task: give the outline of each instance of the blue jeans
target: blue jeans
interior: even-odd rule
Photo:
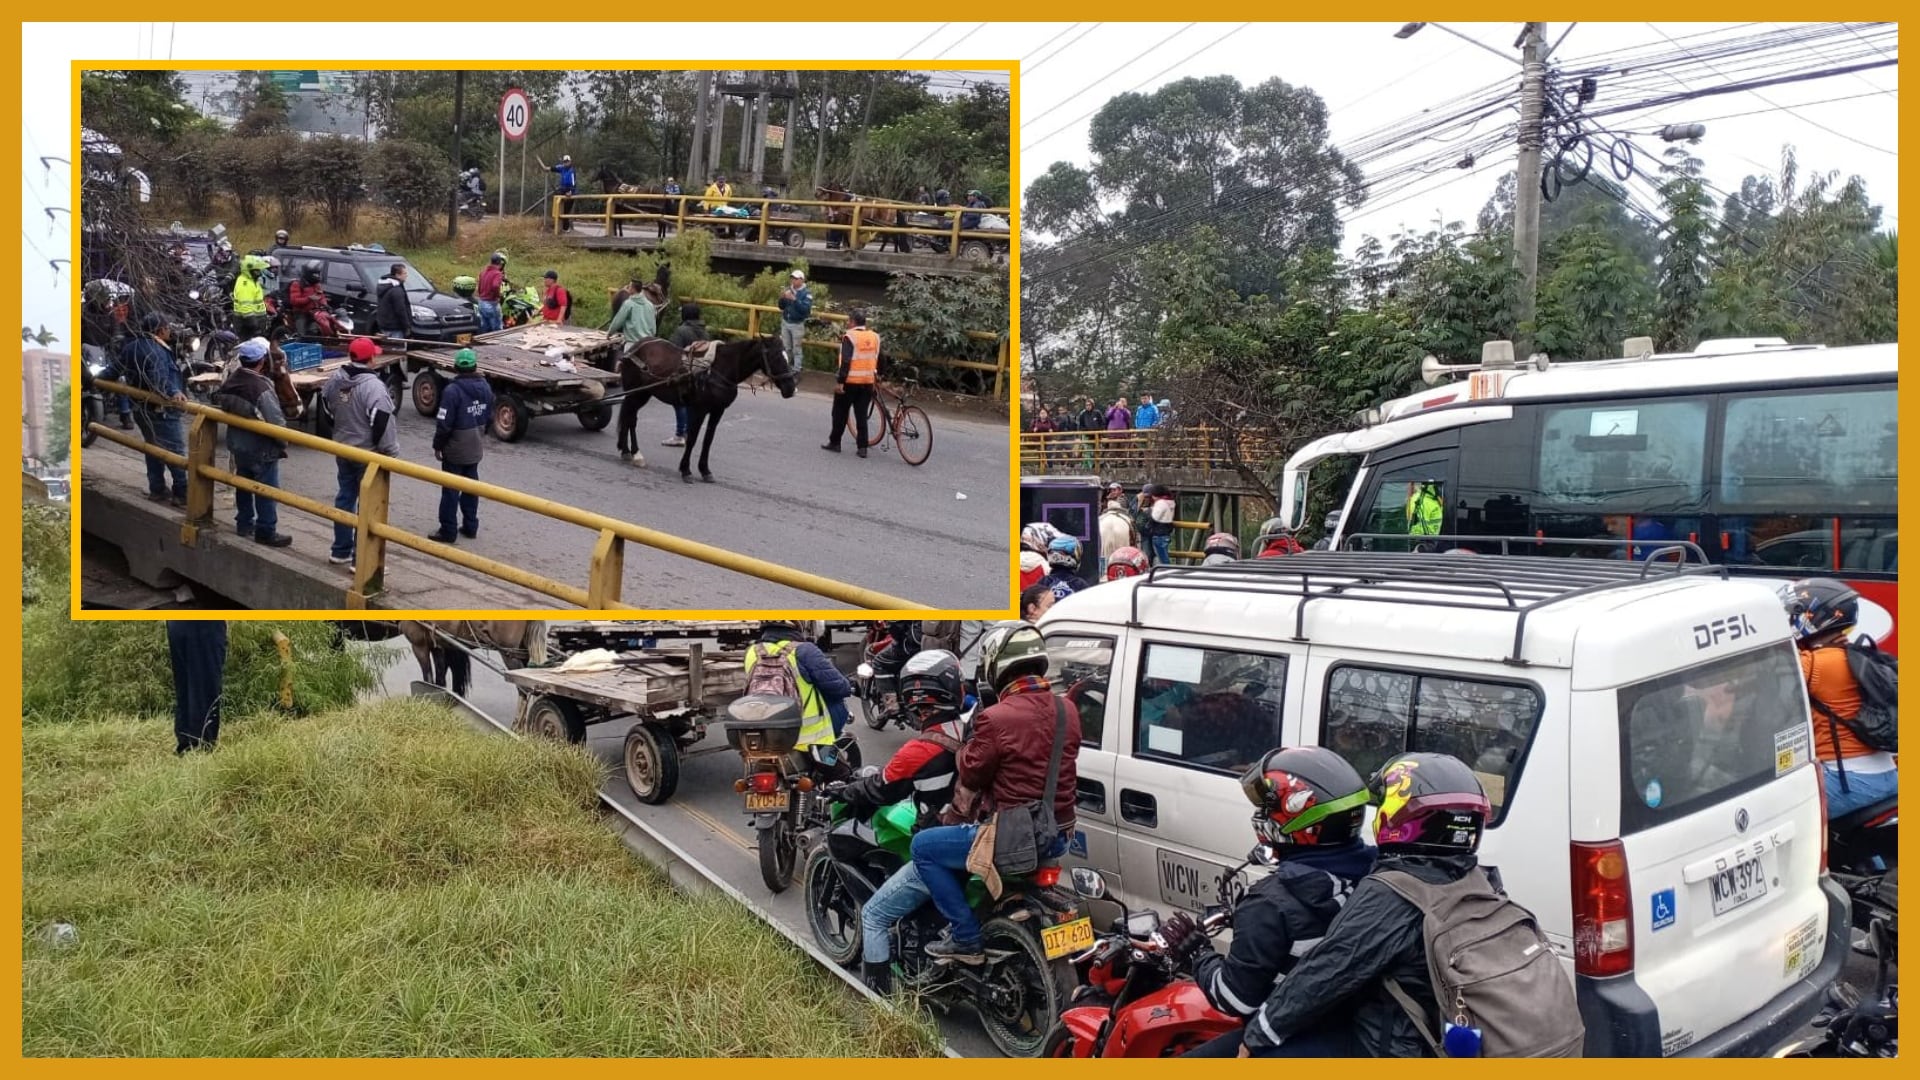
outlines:
[[[237,512],[236,523],[241,535],[250,534],[260,539],[270,539],[277,531],[277,505],[272,499],[248,491],[236,489],[235,496]],[[262,461],[236,458],[236,472],[239,476],[275,487],[279,486],[279,459]]]
[[[871,964],[886,964],[891,958],[891,928],[916,910],[929,899],[930,894],[913,863],[908,863],[890,877],[861,909],[860,919],[862,932],[862,961]]]
[[[357,508],[358,492],[366,469],[365,465],[343,459],[336,459],[338,488],[334,504],[337,509],[353,513]],[[335,558],[346,559],[352,558],[356,549],[356,531],[354,527],[336,523],[334,527],[334,540],[330,555]]]
[[[981,944],[981,926],[966,899],[966,884],[970,874],[965,867],[979,825],[932,827],[916,834],[911,845],[913,863],[940,912],[951,924],[953,941],[960,946],[976,948]],[[1066,850],[1065,839],[1057,837],[1041,857],[1056,858]]]
[[[137,415],[141,432],[148,442],[163,449],[182,455],[186,452],[184,415],[176,411],[142,408]],[[187,480],[185,468],[166,463],[157,457],[147,456],[146,461],[149,492],[156,496],[168,495],[167,479],[170,472],[173,497],[183,500],[186,496]]]
[[[1841,772],[1833,764],[1822,761],[1822,768],[1830,818],[1837,818],[1897,794],[1897,768],[1869,774],[1848,769],[1845,774],[1846,790],[1842,791]]]
[[[1153,554],[1153,563],[1158,564],[1168,564],[1169,558],[1170,534],[1158,534],[1150,537],[1150,543]]]
[[[683,438],[687,435],[688,421],[688,411],[686,406],[674,406],[676,428],[675,433],[677,437]]]
[[[457,528],[456,507],[459,512],[458,517],[464,520],[468,532],[477,532],[478,526],[477,512],[480,499],[477,495],[462,492],[450,487],[442,487],[439,509],[440,528],[446,533],[452,534]],[[467,464],[443,463],[443,470],[454,475],[477,480],[479,463]]]
[[[477,302],[479,328],[481,332],[497,331],[503,329],[503,319],[499,302],[482,300]]]

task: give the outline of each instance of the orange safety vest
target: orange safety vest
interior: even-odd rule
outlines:
[[[871,384],[875,382],[880,349],[880,340],[877,334],[863,326],[846,330],[846,337],[853,343],[854,349],[845,383],[850,384]]]

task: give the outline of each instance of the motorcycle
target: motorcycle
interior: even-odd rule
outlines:
[[[91,425],[104,422],[104,398],[93,382],[105,373],[107,364],[104,351],[95,345],[82,345],[85,376],[83,380],[81,404],[81,444],[83,448],[90,447],[97,439],[97,433],[93,431]]]
[[[855,692],[863,703],[865,721],[874,731],[884,731],[889,725],[908,731],[916,730],[917,726],[901,704],[898,692],[898,678],[908,656],[897,657],[897,662],[886,661],[885,656],[896,647],[894,640],[888,633],[886,623],[872,623],[867,632],[862,662],[856,667]]]
[[[486,214],[486,200],[484,194],[464,188],[456,188],[459,198],[458,211],[461,216],[473,220],[482,220]]]
[[[1133,912],[1110,895],[1098,871],[1076,867],[1071,874],[1075,894],[1087,899],[1106,899],[1121,906],[1121,915],[1108,933],[1071,961],[1083,980],[1059,1022],[1049,1034],[1042,1056],[1098,1058],[1175,1057],[1243,1026],[1241,1020],[1214,1008],[1190,976],[1184,976],[1166,954],[1158,934],[1160,915],[1151,909]],[[1272,866],[1272,854],[1265,846],[1256,847],[1246,861],[1222,878],[1220,903],[1208,909],[1199,926],[1210,938],[1231,925],[1234,896],[1227,888],[1249,864]]]
[[[1828,866],[1830,875],[1844,887],[1852,901],[1852,924],[1857,933],[1864,936],[1876,920],[1885,921],[1890,935],[1897,925],[1897,795],[1854,811],[1828,823]]]
[[[822,784],[850,776],[859,766],[859,751],[851,736],[843,736],[833,744],[817,745],[802,751],[796,749],[803,722],[799,703],[790,698],[768,695],[747,695],[728,705],[727,742],[743,759],[743,776],[734,784],[755,827],[758,861],[764,884],[775,893],[783,892],[792,881],[805,834],[826,824],[814,790]]]
[[[541,316],[542,303],[540,294],[536,287],[530,285],[516,290],[509,288],[503,290],[501,304],[503,328],[512,328],[537,321]]]
[[[936,906],[928,901],[890,929],[895,974],[901,988],[946,1012],[958,1005],[973,1009],[994,1046],[1009,1057],[1037,1057],[1073,986],[1073,971],[1066,958],[1094,943],[1091,920],[1081,914],[1076,898],[1059,888],[1059,861],[1047,860],[1027,876],[1002,875],[1002,896],[993,900],[979,876],[969,877],[965,894],[982,923],[985,963],[977,966],[937,960],[924,952],[947,925]],[[912,800],[883,807],[863,821],[828,788],[829,822],[823,842],[812,849],[804,873],[804,900],[814,941],[833,961],[845,966],[857,963],[861,954],[861,908],[894,873],[908,862],[917,813]]]
[[[1826,1005],[1812,1023],[1822,1034],[1787,1044],[1772,1055],[1777,1058],[1897,1058],[1897,987],[1892,980],[1893,948],[1893,924],[1885,919],[1875,919],[1867,932],[1878,961],[1876,981],[1870,996],[1863,999],[1856,991],[1839,984],[1828,987]]]

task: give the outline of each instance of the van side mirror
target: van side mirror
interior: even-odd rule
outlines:
[[[1075,894],[1086,899],[1100,899],[1106,897],[1107,891],[1104,879],[1098,871],[1084,867],[1074,867],[1070,872],[1072,888]]]

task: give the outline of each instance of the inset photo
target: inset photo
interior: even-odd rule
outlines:
[[[73,454],[74,613],[133,610],[680,611],[860,610],[1004,613],[1012,604],[1012,71],[928,67],[689,70],[453,69],[251,70],[239,65],[105,68],[78,63],[72,153],[76,243],[69,283],[80,350],[69,420],[27,426],[50,476]],[[50,352],[48,385],[66,377]]]

